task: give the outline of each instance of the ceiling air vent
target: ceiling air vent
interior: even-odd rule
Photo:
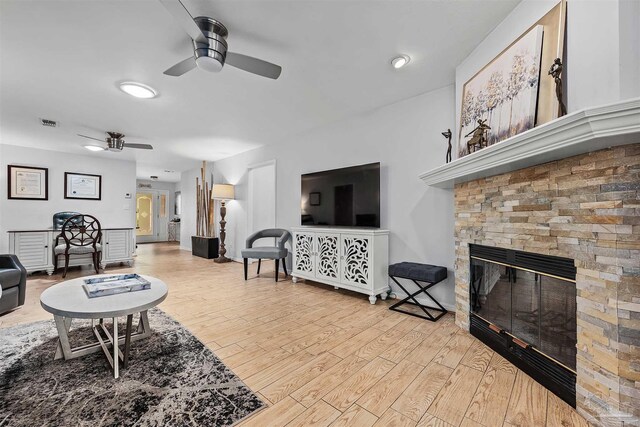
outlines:
[[[52,127],[57,127],[57,122],[53,120],[45,119],[40,119],[41,123],[43,126]]]

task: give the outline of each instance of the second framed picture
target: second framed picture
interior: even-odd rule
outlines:
[[[80,173],[65,172],[65,199],[99,200],[101,200],[101,175],[84,174]]]

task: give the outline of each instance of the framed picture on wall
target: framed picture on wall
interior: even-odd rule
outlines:
[[[99,200],[101,200],[101,175],[97,175],[77,173],[65,172],[65,199]]]
[[[48,200],[48,168],[31,167],[14,165],[8,165],[8,199],[31,200]]]
[[[321,204],[321,193],[319,192],[313,192],[309,193],[309,202],[310,206],[320,206]]]

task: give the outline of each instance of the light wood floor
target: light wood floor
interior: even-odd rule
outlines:
[[[293,284],[289,279],[274,283],[272,266],[265,262],[261,276],[255,277],[255,264],[251,280],[244,282],[240,263],[218,264],[196,257],[172,244],[139,245],[135,267],[110,267],[108,273],[133,271],[158,277],[169,285],[169,296],[160,307],[189,329],[270,406],[244,422],[241,426],[465,426],[587,426],[586,422],[573,409],[466,332],[455,326],[451,314],[433,323],[388,310],[389,300],[370,305],[366,296],[335,290],[330,286],[308,283]],[[36,274],[29,279],[26,306],[0,317],[0,328],[51,317],[39,306],[39,296],[44,289],[60,281],[61,277]],[[74,269],[67,278],[91,274],[90,270]]]

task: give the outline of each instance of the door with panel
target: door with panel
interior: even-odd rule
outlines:
[[[307,277],[314,277],[316,269],[316,237],[315,233],[309,232],[294,232],[294,255],[293,266],[294,273],[299,273]],[[297,281],[294,275],[294,283]]]
[[[373,289],[372,284],[372,271],[371,267],[372,259],[372,244],[371,237],[363,235],[351,234],[340,234],[341,282],[353,286],[366,289]]]
[[[169,195],[168,190],[164,190],[148,189],[150,190],[141,191],[136,194],[136,239],[137,243],[147,243],[152,242],[167,241],[168,237],[169,203]]]
[[[315,275],[318,279],[322,279],[330,281],[339,282],[340,280],[340,234],[318,233],[316,235],[316,264]]]

